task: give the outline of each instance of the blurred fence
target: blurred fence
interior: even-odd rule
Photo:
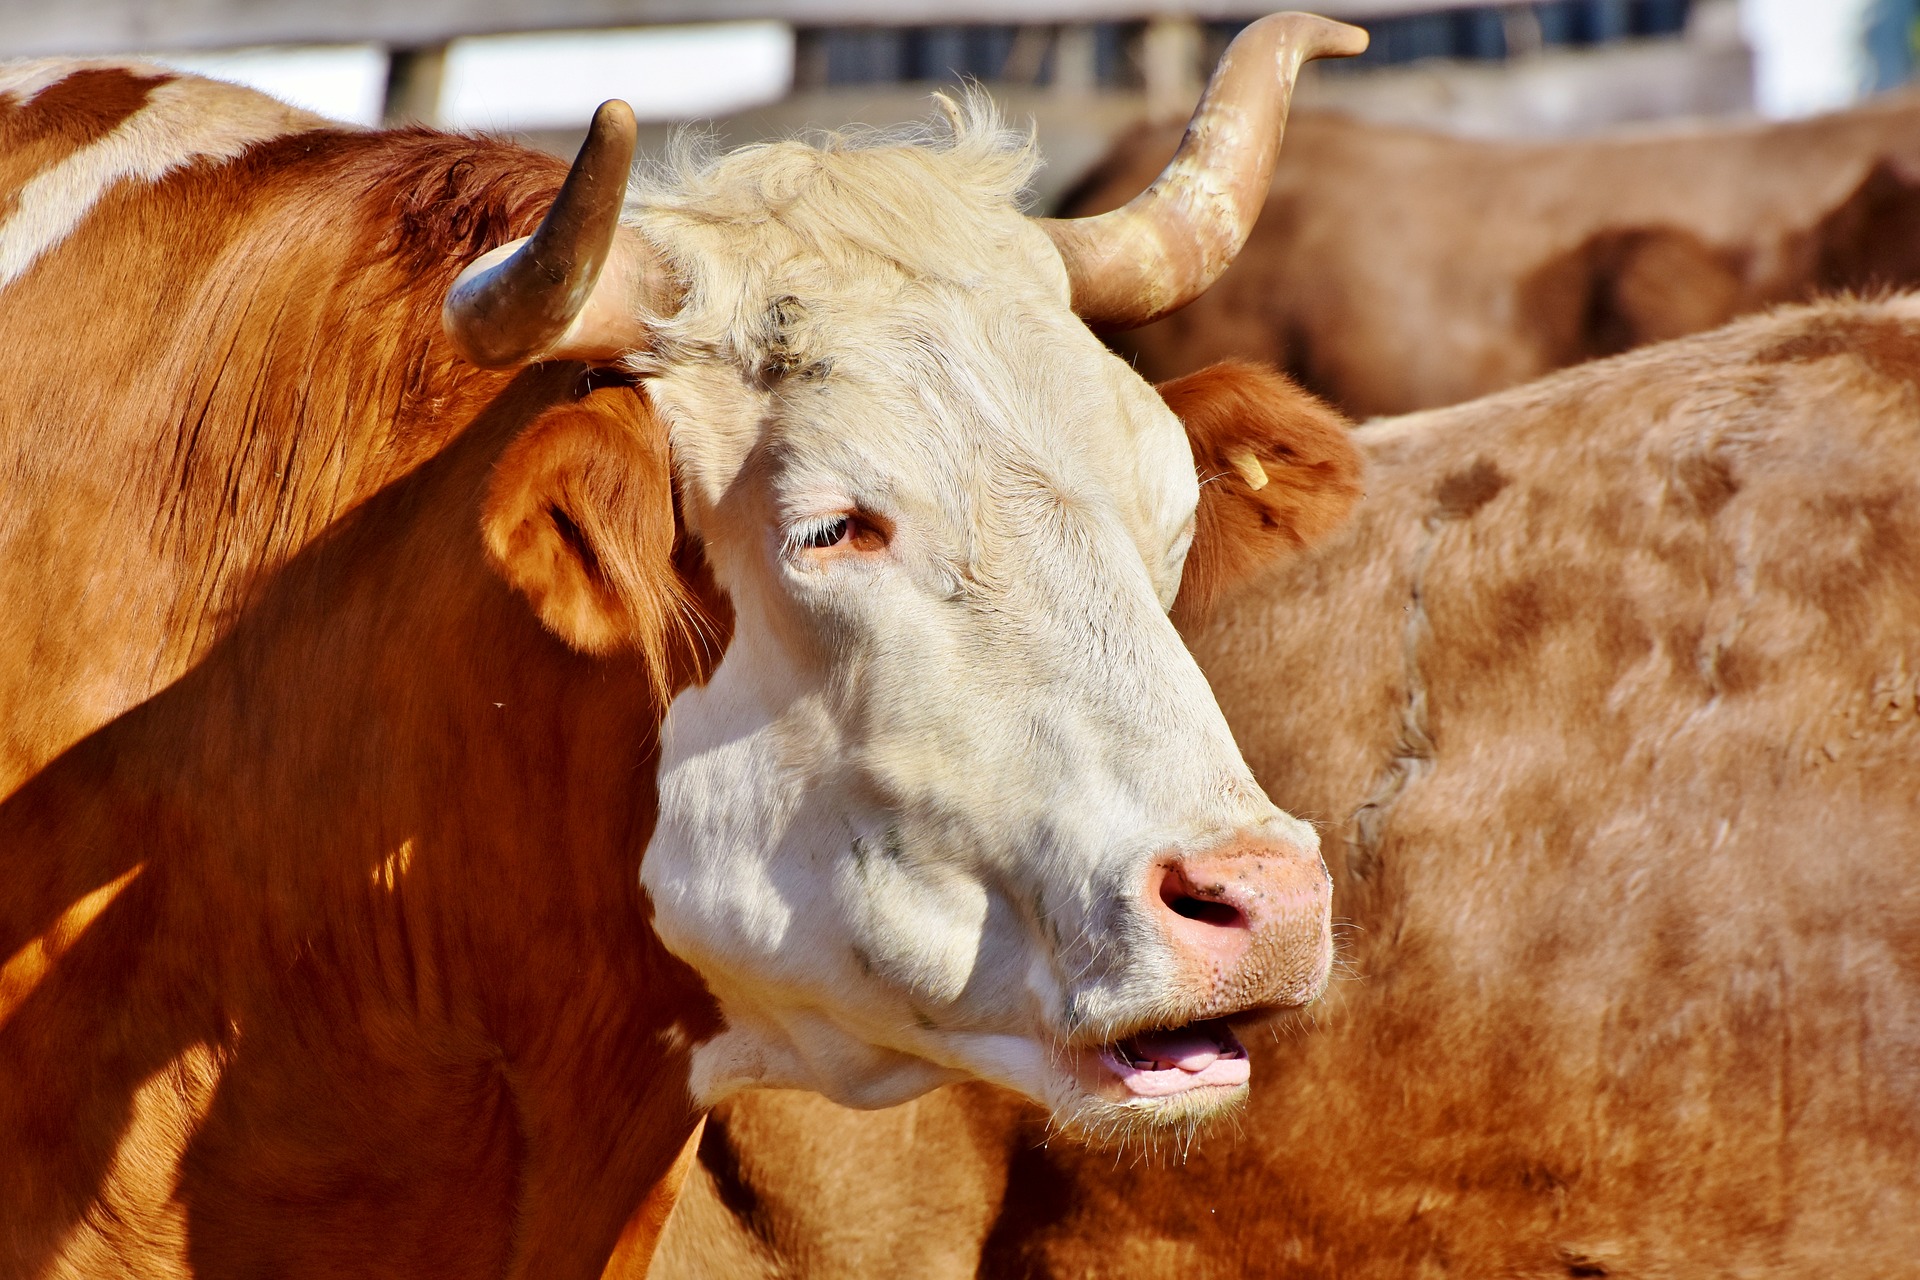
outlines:
[[[59,0],[37,5],[15,0],[0,9],[0,54],[158,52],[187,68],[249,82],[348,118],[506,129],[564,151],[597,97],[624,95],[661,128],[687,117],[714,119],[737,142],[804,128],[925,118],[929,88],[968,79],[987,84],[1015,119],[1032,118],[1051,162],[1041,195],[1063,187],[1131,120],[1185,113],[1197,95],[1205,69],[1248,19],[1289,2],[1364,23],[1373,35],[1369,53],[1346,64],[1316,63],[1303,80],[1299,101],[1381,119],[1484,134],[1561,134],[1671,116],[1738,113],[1752,106],[1755,69],[1742,33],[1741,6],[1829,13],[1834,5],[1872,5],[1873,82],[1904,80],[1910,69],[1914,0],[1541,0],[1488,4],[1454,0],[538,0]],[[320,92],[323,74],[358,78]],[[658,23],[684,23],[682,44]]]
[[[275,0],[58,0],[41,4],[12,0],[0,12],[0,55],[111,52],[151,48],[193,49],[253,45],[373,42],[402,47],[441,44],[461,36],[504,32],[746,20],[781,20],[803,29],[856,25],[904,28],[949,24],[1103,23],[1179,17],[1204,21],[1252,19],[1274,8],[1268,0],[540,0]],[[1310,7],[1329,16],[1380,20],[1404,14],[1479,7],[1471,0],[1320,0]],[[1566,0],[1534,8],[1573,7],[1615,14],[1668,4],[1671,0]]]

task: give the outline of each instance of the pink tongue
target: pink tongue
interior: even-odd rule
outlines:
[[[1205,1030],[1198,1027],[1138,1034],[1119,1048],[1119,1052],[1106,1051],[1102,1057],[1129,1092],[1142,1097],[1168,1096],[1207,1086],[1238,1086],[1250,1079],[1250,1063],[1238,1040],[1223,1024]]]
[[[1135,1061],[1152,1060],[1152,1069],[1175,1067],[1187,1073],[1199,1073],[1223,1056],[1221,1047],[1212,1037],[1192,1032],[1145,1033],[1132,1039]]]

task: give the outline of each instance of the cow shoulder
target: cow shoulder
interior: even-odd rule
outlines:
[[[1185,425],[1202,485],[1193,538],[1173,616],[1183,627],[1199,621],[1218,597],[1274,561],[1318,542],[1344,522],[1362,491],[1363,458],[1348,437],[1348,422],[1336,411],[1273,369],[1249,363],[1225,362],[1159,385],[1159,392]]]

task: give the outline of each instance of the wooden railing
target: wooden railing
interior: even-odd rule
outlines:
[[[1238,20],[1293,6],[1333,16],[1358,19],[1479,6],[1487,0],[1277,0],[538,0],[154,0],[10,0],[0,6],[0,56],[57,53],[75,54],[284,44],[374,42],[400,48],[433,46],[461,36],[519,31],[775,18],[801,26],[942,23],[1083,23],[1177,17]]]

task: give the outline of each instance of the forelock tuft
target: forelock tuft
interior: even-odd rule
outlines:
[[[943,107],[940,117],[892,128],[852,126],[838,130],[809,130],[787,139],[722,150],[718,135],[708,126],[690,126],[676,131],[662,156],[642,166],[631,191],[631,204],[653,210],[691,212],[707,208],[714,215],[733,202],[783,204],[797,198],[810,181],[820,176],[876,176],[874,160],[881,159],[883,167],[911,173],[912,165],[883,165],[886,158],[905,153],[916,157],[956,194],[1004,205],[1018,202],[1039,163],[1033,133],[1008,127],[997,106],[979,85],[966,85],[956,97],[937,92],[933,97]]]
[[[1008,128],[986,93],[969,86],[954,99],[942,99],[943,115],[907,128],[831,130],[721,152],[706,131],[682,131],[633,184],[627,216],[670,261],[690,291],[677,317],[660,317],[656,332],[667,341],[715,342],[745,331],[771,298],[792,292],[806,298],[810,277],[822,282],[872,280],[879,272],[900,280],[946,281],[966,286],[991,278],[1007,246],[1007,214],[1016,212],[1038,162],[1032,134]]]

